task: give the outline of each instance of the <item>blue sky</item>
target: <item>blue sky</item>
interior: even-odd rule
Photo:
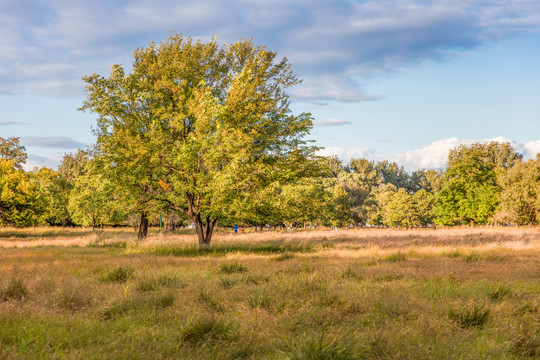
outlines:
[[[129,67],[133,49],[164,40],[172,29],[205,41],[216,35],[219,42],[232,42],[242,38],[252,38],[255,43],[268,46],[290,60],[295,71],[305,82],[290,90],[294,112],[311,112],[316,120],[312,135],[325,154],[337,154],[345,161],[352,157],[394,160],[412,170],[423,167],[443,167],[448,149],[458,145],[494,139],[510,141],[529,158],[540,152],[540,69],[540,1],[456,0],[448,2],[420,0],[387,1],[311,0],[151,1],[76,1],[0,0],[0,137],[19,136],[30,154],[27,168],[38,166],[56,167],[63,154],[93,143],[91,129],[95,116],[76,111],[85,97],[81,75],[95,73],[107,75],[111,65],[117,63]]]

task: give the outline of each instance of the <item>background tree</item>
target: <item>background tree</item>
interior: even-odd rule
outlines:
[[[526,162],[520,162],[516,164],[500,177],[499,183],[502,189],[499,208],[496,215],[497,221],[514,223],[520,225],[535,225],[539,223],[540,217],[540,158],[538,155],[535,160],[530,160]]]
[[[24,146],[20,145],[20,138],[17,137],[5,138],[0,137],[0,159],[10,160],[14,160],[14,166],[18,169],[22,169],[22,165],[26,163],[27,157],[28,157]]]
[[[292,115],[285,89],[299,82],[286,58],[275,62],[276,54],[262,46],[257,47],[247,40],[219,47],[215,40],[206,43],[185,38],[180,34],[172,34],[167,40],[159,44],[138,49],[134,54],[133,72],[127,75],[119,65],[114,66],[109,78],[93,75],[84,78],[88,97],[82,109],[93,111],[99,115],[96,132],[98,136],[96,150],[114,166],[130,167],[124,165],[142,162],[150,175],[144,178],[156,191],[151,195],[154,199],[168,203],[170,207],[186,215],[194,222],[200,246],[208,246],[218,218],[230,218],[242,210],[234,207],[271,184],[292,182],[304,173],[315,148],[308,146],[303,139],[312,127],[310,114]]]
[[[25,226],[37,225],[42,208],[42,203],[34,183],[30,179],[27,173],[17,167],[17,159],[8,160],[4,159],[0,159],[0,225]]]
[[[446,225],[452,225],[458,223],[485,224],[495,212],[498,204],[501,189],[497,182],[497,177],[512,166],[522,157],[513,150],[509,144],[502,144],[493,142],[488,144],[474,144],[468,147],[463,145],[450,151],[448,158],[448,163],[441,189],[437,196],[437,222]]]
[[[391,184],[398,188],[404,188],[408,191],[412,191],[409,188],[409,179],[407,174],[403,167],[398,166],[396,162],[390,162],[386,160],[375,163],[375,169],[380,177],[382,183],[387,184]]]
[[[413,195],[409,194],[405,188],[399,188],[384,206],[383,213],[384,213],[383,220],[384,224],[394,227],[401,227],[410,228],[417,227],[420,223],[419,219],[416,199]]]
[[[68,208],[72,219],[77,225],[92,226],[93,229],[107,225],[119,224],[127,215],[123,210],[121,203],[117,202],[118,198],[114,191],[114,186],[99,174],[93,173],[88,173],[78,177],[69,199]]]
[[[39,222],[43,224],[66,226],[71,224],[71,220],[67,206],[71,188],[65,178],[58,172],[44,167],[39,169],[35,169],[29,174],[30,178],[34,183],[43,207]]]
[[[68,182],[68,184],[74,185],[77,178],[87,173],[86,167],[91,158],[89,151],[79,149],[74,153],[68,153],[64,154],[61,162],[58,167],[58,171],[63,178]]]

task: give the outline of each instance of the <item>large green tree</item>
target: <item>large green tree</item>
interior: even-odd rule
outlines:
[[[221,46],[214,40],[207,42],[197,41],[173,33],[167,40],[159,44],[137,49],[134,53],[133,71],[127,75],[119,64],[114,66],[108,78],[96,74],[84,77],[88,97],[82,109],[98,113],[96,155],[104,159],[111,171],[117,171],[119,180],[123,177],[135,196],[147,196],[153,200],[167,203],[169,207],[186,215],[194,222],[200,247],[208,246],[217,220],[245,215],[241,205],[249,202],[261,190],[275,182],[284,183],[293,181],[303,173],[315,149],[303,140],[313,125],[310,114],[292,115],[286,89],[299,82],[286,58],[277,61],[275,52],[246,40]]]

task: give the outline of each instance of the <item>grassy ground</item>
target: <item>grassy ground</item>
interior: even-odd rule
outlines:
[[[401,231],[391,230],[347,230],[332,232],[217,234],[212,248],[202,254],[194,249],[195,238],[192,234],[160,235],[154,232],[144,243],[136,243],[132,230],[118,229],[96,232],[80,229],[0,229],[0,359],[166,359],[170,358],[195,359],[527,359],[540,358],[540,231],[536,229],[473,229]]]

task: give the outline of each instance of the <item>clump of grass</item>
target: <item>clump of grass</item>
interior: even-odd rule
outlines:
[[[59,307],[66,310],[74,312],[78,311],[90,305],[91,299],[83,288],[74,284],[70,283],[62,287],[58,292],[56,296],[56,302]]]
[[[449,318],[457,323],[457,325],[464,329],[475,328],[483,328],[489,319],[490,314],[490,310],[484,306],[480,306],[474,305],[473,308],[469,308],[460,310],[449,310]]]
[[[156,282],[152,279],[143,279],[138,281],[136,289],[139,291],[144,292],[149,292],[153,291],[157,289]]]
[[[354,271],[351,266],[348,266],[347,269],[342,272],[342,278],[346,279],[350,279],[359,280],[363,279],[363,276]]]
[[[365,358],[362,354],[358,352],[354,343],[350,341],[336,340],[327,340],[322,336],[317,339],[310,339],[304,340],[295,345],[288,354],[284,354],[286,359],[295,360],[323,360],[327,359],[340,360],[349,360]]]
[[[232,322],[228,322],[223,320],[219,320],[213,317],[202,317],[200,318],[192,318],[185,324],[181,332],[181,339],[184,341],[195,344],[202,343],[212,339],[214,341],[219,340],[230,340],[236,336],[236,329]]]
[[[407,259],[406,255],[403,253],[399,252],[397,253],[391,254],[384,257],[383,260],[390,262],[397,262],[406,261]]]
[[[240,273],[247,272],[248,268],[244,265],[239,263],[233,263],[229,264],[222,264],[220,267],[219,272],[225,274]]]
[[[104,283],[124,283],[133,277],[134,271],[131,267],[119,267],[109,271],[109,272],[101,277],[100,276],[100,281]]]
[[[514,342],[512,348],[512,352],[519,355],[532,358],[536,358],[536,359],[540,358],[540,339],[531,334],[527,332],[523,332]]]
[[[219,283],[223,288],[227,289],[233,287],[236,283],[237,285],[238,281],[237,279],[227,278],[221,278],[219,279]]]
[[[182,283],[181,279],[177,276],[176,275],[160,274],[156,279],[156,281],[157,285],[167,287],[173,287],[181,285]]]
[[[126,300],[105,308],[102,314],[102,319],[107,320],[119,315],[123,315],[131,311],[149,309],[163,309],[172,306],[174,303],[175,298],[173,294],[165,293],[156,296],[146,297],[138,297]]]
[[[271,303],[270,299],[268,295],[265,291],[261,291],[251,295],[247,300],[249,306],[254,309],[258,308],[263,309],[267,309],[270,307]]]
[[[480,260],[481,259],[481,255],[479,253],[475,252],[471,252],[471,253],[464,256],[463,259],[467,262],[475,262]]]
[[[23,300],[28,296],[29,292],[23,280],[17,277],[11,277],[8,284],[6,288],[0,291],[0,299],[6,301],[11,299],[16,300]]]
[[[494,301],[498,301],[502,300],[506,298],[512,294],[512,292],[511,288],[503,283],[499,283],[496,289],[489,293],[488,296],[490,300]]]

